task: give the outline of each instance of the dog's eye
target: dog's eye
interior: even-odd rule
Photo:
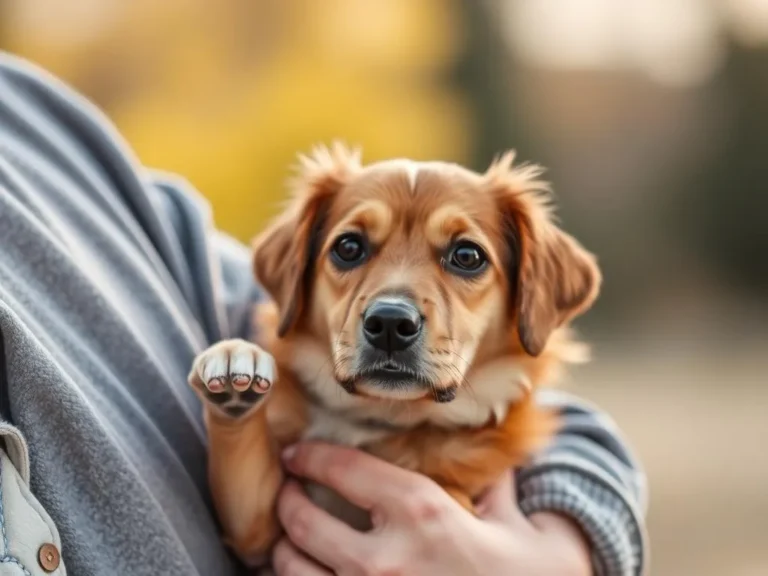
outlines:
[[[460,241],[451,248],[447,260],[447,267],[457,273],[464,275],[474,275],[484,270],[488,262],[487,257],[483,249],[476,244],[468,241]]]
[[[357,265],[363,262],[367,256],[366,243],[365,239],[362,235],[355,233],[348,233],[339,237],[336,241],[332,249],[331,255],[334,262],[337,266],[343,269],[348,269]]]

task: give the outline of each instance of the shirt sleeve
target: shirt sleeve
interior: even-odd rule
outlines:
[[[145,179],[150,197],[166,224],[166,230],[173,239],[171,244],[177,253],[173,260],[182,263],[174,273],[190,307],[200,321],[208,342],[214,343],[223,339],[234,338],[251,339],[253,307],[262,297],[262,292],[255,282],[250,248],[215,227],[209,202],[184,179],[177,175],[157,170],[145,170]]]
[[[534,458],[532,463],[517,472],[518,499],[521,510],[527,515],[545,511],[561,513],[576,521],[591,543],[593,570],[600,576],[633,576],[645,573],[648,553],[644,522],[647,500],[647,489],[645,474],[613,421],[594,407],[567,394],[552,390],[544,390],[539,393],[539,402],[560,412],[562,423],[556,438],[548,448]]]

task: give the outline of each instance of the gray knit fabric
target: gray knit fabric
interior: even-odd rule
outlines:
[[[32,491],[59,528],[67,571],[73,575],[234,575],[243,571],[222,546],[206,483],[206,451],[200,404],[184,383],[193,355],[219,339],[245,335],[249,309],[259,294],[252,281],[247,248],[212,230],[207,205],[182,179],[143,170],[111,125],[85,100],[47,74],[11,56],[0,54],[0,417],[23,434],[28,444]],[[555,510],[575,518],[591,540],[596,573],[614,576],[641,574],[647,550],[643,535],[644,477],[615,428],[605,417],[563,395],[551,393],[541,400],[559,404],[566,422],[554,445],[518,474],[520,505],[524,511]]]
[[[531,465],[517,473],[518,495],[522,511],[529,515],[538,511],[553,511],[562,512],[577,521],[592,543],[594,572],[602,576],[633,576],[647,571],[644,517],[646,506],[646,491],[645,478],[620,437],[620,433],[609,419],[586,404],[561,393],[549,391],[540,394],[541,400],[561,408],[564,418],[564,423],[555,443],[546,451],[538,456]]]

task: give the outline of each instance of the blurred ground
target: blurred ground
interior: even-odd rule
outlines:
[[[768,489],[768,458],[763,444],[768,438],[768,337],[745,348],[722,342],[703,342],[680,346],[678,342],[640,343],[631,349],[606,343],[596,345],[594,362],[574,373],[570,389],[600,404],[618,421],[646,467],[650,484],[649,530],[652,543],[651,573],[658,576],[762,576],[768,573]]]

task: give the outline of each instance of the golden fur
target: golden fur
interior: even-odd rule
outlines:
[[[255,314],[262,350],[254,348],[254,367],[265,350],[275,358],[278,375],[270,394],[240,419],[229,418],[213,404],[205,403],[210,440],[210,478],[216,505],[229,541],[242,558],[251,559],[265,555],[280,533],[273,506],[283,477],[278,457],[280,447],[303,438],[317,438],[356,446],[389,461],[433,478],[463,505],[471,509],[473,500],[506,469],[519,465],[554,432],[555,418],[535,405],[531,391],[553,379],[561,363],[579,360],[583,349],[568,336],[567,322],[589,308],[599,293],[600,275],[593,257],[553,223],[545,185],[536,166],[513,167],[513,153],[503,155],[482,175],[451,164],[396,160],[362,166],[359,153],[338,145],[302,157],[293,197],[286,211],[254,242],[254,267],[257,278],[273,299]],[[367,305],[378,295],[403,292],[410,294],[424,318],[423,362],[428,368],[428,386],[391,390],[356,376],[355,351],[359,349],[360,319]],[[445,249],[459,237],[483,248],[489,263],[484,273],[470,280],[448,273],[444,262]],[[373,253],[362,266],[341,272],[328,256],[338,236],[350,232],[365,234]],[[366,522],[328,494],[314,486],[315,499],[351,523],[363,526]],[[190,377],[198,391],[205,385],[205,353]],[[219,343],[219,353],[229,354],[238,343]],[[365,422],[386,422],[389,426],[369,425]]]

